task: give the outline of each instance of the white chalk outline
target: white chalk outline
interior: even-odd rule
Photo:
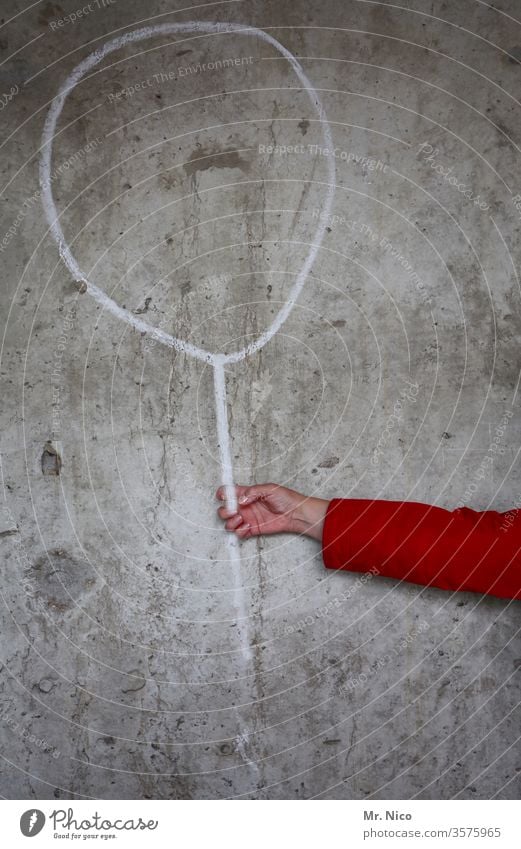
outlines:
[[[134,30],[110,40],[90,54],[75,67],[61,86],[48,111],[43,130],[40,164],[40,182],[43,207],[48,221],[51,233],[57,244],[61,258],[76,282],[84,285],[91,296],[116,317],[167,346],[211,365],[214,371],[214,385],[222,483],[225,488],[225,503],[230,510],[237,510],[237,502],[233,478],[226,393],[225,365],[242,361],[263,348],[280,329],[288,317],[304,285],[322,243],[333,202],[336,185],[336,174],[331,131],[326,115],[318,95],[297,59],[279,42],[263,30],[241,24],[191,21],[192,22],[161,24]],[[53,195],[51,176],[53,144],[57,124],[67,97],[88,72],[108,55],[126,45],[155,36],[194,32],[207,33],[238,33],[255,36],[274,46],[280,54],[286,58],[303,85],[319,117],[324,139],[324,147],[330,153],[325,157],[329,174],[329,181],[324,205],[310,250],[284,305],[268,328],[254,341],[241,350],[226,354],[209,352],[149,324],[118,304],[84,274],[71,251],[63,233]],[[242,631],[241,622],[246,623],[247,617],[242,590],[238,539],[230,533],[228,540],[234,577],[234,599],[243,656],[249,660],[252,655],[247,633]]]

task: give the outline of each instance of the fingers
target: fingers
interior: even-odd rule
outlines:
[[[243,518],[240,514],[236,514],[230,518],[225,522],[225,526],[226,530],[231,531],[237,530],[243,522]]]
[[[237,537],[240,539],[245,539],[253,535],[253,531],[251,525],[243,521],[237,528],[235,532]]]
[[[220,518],[224,520],[232,517],[233,516],[237,515],[237,511],[232,510],[225,506],[223,506],[218,508],[217,512]]]
[[[227,508],[221,507],[218,511],[221,518],[226,519],[225,524],[226,531],[235,532],[238,539],[245,539],[250,535],[252,535],[252,529],[249,523],[245,522],[240,512],[235,514],[231,511],[227,510]]]
[[[242,540],[246,539],[251,536],[255,536],[258,531],[255,531],[249,523],[245,521],[240,512],[240,508],[253,503],[270,494],[278,488],[277,485],[268,483],[250,486],[235,485],[235,492],[238,504],[237,510],[230,509],[226,503],[218,508],[217,512],[220,518],[225,521],[225,527],[227,531],[235,532],[236,537]],[[222,502],[226,502],[226,489],[223,485],[216,490],[216,498]]]

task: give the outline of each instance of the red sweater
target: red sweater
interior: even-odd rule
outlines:
[[[472,591],[510,599],[521,599],[521,511],[513,510],[503,514],[493,511],[477,512],[465,507],[450,511],[421,503],[351,499],[333,499],[328,506],[323,529],[322,543],[324,564],[328,568],[364,572],[375,567],[380,575],[452,591]]]

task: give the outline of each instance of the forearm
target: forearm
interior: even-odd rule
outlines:
[[[361,572],[375,567],[380,575],[453,591],[466,590],[508,598],[521,599],[521,516],[509,524],[505,518],[518,513],[503,514],[493,511],[479,513],[463,507],[452,512],[424,504],[350,499],[333,499],[328,505],[322,524],[323,559],[326,567]]]
[[[302,496],[302,500],[293,513],[291,531],[297,533],[306,535],[321,542],[323,535],[323,527],[329,501],[324,499]]]

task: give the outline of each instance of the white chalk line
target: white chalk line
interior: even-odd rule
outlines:
[[[217,427],[221,468],[222,483],[225,489],[225,502],[229,510],[236,511],[238,506],[233,478],[233,467],[231,455],[224,364],[217,362],[213,366]],[[252,658],[252,651],[248,631],[248,621],[242,584],[241,562],[238,538],[232,533],[228,533],[227,541],[234,582],[234,604],[237,620],[242,654],[245,660],[250,662]]]
[[[309,272],[317,255],[327,227],[327,218],[332,205],[335,191],[336,175],[334,156],[325,157],[329,175],[327,192],[324,205],[324,216],[319,219],[314,239],[305,261],[288,295],[288,299],[271,324],[256,340],[240,351],[218,355],[205,350],[154,327],[120,306],[84,274],[72,253],[63,233],[53,196],[51,178],[52,150],[56,127],[67,97],[88,72],[111,53],[128,44],[155,36],[189,32],[222,33],[238,32],[260,38],[275,47],[288,61],[303,85],[319,117],[323,133],[325,148],[333,149],[331,130],[319,97],[298,61],[282,44],[262,30],[238,24],[223,24],[211,22],[188,22],[165,24],[142,28],[117,37],[107,42],[79,63],[61,86],[47,114],[42,136],[42,149],[40,161],[40,179],[43,205],[53,237],[57,243],[61,257],[76,282],[84,285],[87,291],[104,308],[140,332],[145,333],[165,345],[207,363],[213,365],[216,357],[227,363],[236,363],[255,353],[267,344],[287,319],[304,285]]]
[[[297,59],[280,42],[262,30],[237,23],[194,22],[163,24],[137,29],[108,41],[77,65],[61,86],[47,114],[42,136],[42,149],[40,161],[40,181],[43,207],[61,258],[76,282],[83,285],[100,306],[141,333],[145,333],[165,345],[211,365],[214,373],[214,385],[222,483],[225,488],[225,503],[230,510],[237,510],[231,453],[224,366],[239,362],[263,348],[281,328],[291,312],[317,256],[325,233],[336,187],[335,158],[331,155],[325,158],[329,174],[327,192],[323,209],[311,247],[284,304],[269,327],[253,342],[241,350],[226,354],[209,352],[147,323],[128,310],[120,306],[83,273],[63,234],[53,195],[51,179],[52,153],[56,127],[67,97],[88,72],[108,55],[126,45],[158,35],[199,32],[224,34],[234,32],[257,37],[272,45],[286,58],[303,85],[319,117],[326,149],[333,150],[331,130],[318,95]],[[238,539],[231,533],[228,537],[228,547],[234,582],[234,605],[243,660],[249,664],[253,656],[248,633],[248,622],[241,576],[241,561]],[[259,774],[257,764],[246,757],[244,749],[248,738],[247,731],[237,737],[238,750],[243,758]]]

